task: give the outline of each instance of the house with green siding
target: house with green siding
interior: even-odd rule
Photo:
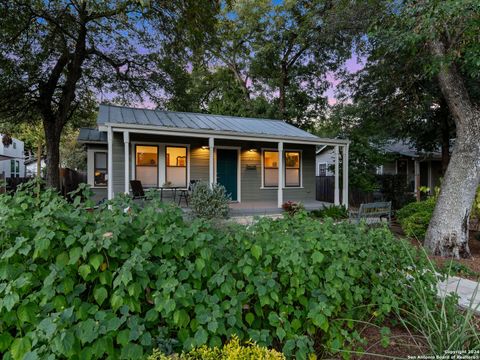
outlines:
[[[319,204],[315,199],[315,153],[318,146],[327,145],[341,148],[346,159],[342,170],[344,199],[348,197],[348,140],[320,138],[281,120],[262,119],[145,109],[111,105],[100,105],[96,129],[81,129],[78,141],[86,145],[87,157],[87,178],[98,199],[111,199],[118,193],[132,193],[130,180],[139,180],[145,188],[154,188],[174,191],[187,188],[193,180],[223,184],[232,200],[232,205],[247,208],[279,208],[286,201],[300,201],[313,207]]]

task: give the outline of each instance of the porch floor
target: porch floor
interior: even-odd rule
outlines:
[[[230,203],[230,216],[260,215],[281,214],[284,210],[277,207],[277,201],[246,201],[248,202],[234,203]],[[331,203],[318,201],[314,200],[310,200],[302,202],[306,210],[313,210],[332,205]]]

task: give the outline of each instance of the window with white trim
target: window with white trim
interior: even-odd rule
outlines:
[[[264,182],[263,187],[278,187],[278,151],[269,151],[265,150],[263,153],[263,165],[264,177],[263,175]]]
[[[107,186],[107,181],[108,177],[107,172],[107,160],[108,162],[107,156],[107,152],[94,152],[94,186],[103,187]]]
[[[11,176],[12,178],[19,177],[20,173],[20,162],[17,160],[11,160]]]
[[[158,187],[158,146],[142,145],[136,145],[135,148],[135,179],[141,181],[143,187]]]
[[[301,182],[301,165],[300,167],[301,159],[301,155],[300,151],[284,151],[285,161],[285,187],[299,187]]]
[[[318,176],[326,176],[327,174],[327,163],[319,163],[318,166]]]
[[[187,147],[170,146],[166,146],[165,151],[166,157],[165,161],[166,167],[166,174],[165,178],[167,183],[171,186],[182,187],[187,187]]]

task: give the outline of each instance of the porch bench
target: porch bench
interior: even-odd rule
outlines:
[[[350,218],[357,223],[363,220],[368,224],[376,223],[378,221],[370,221],[376,219],[378,219],[381,223],[383,218],[387,219],[388,224],[390,224],[392,214],[391,201],[389,202],[385,202],[365,203],[361,204],[358,212],[350,211]]]

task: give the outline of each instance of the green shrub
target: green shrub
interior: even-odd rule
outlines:
[[[408,237],[415,238],[423,241],[430,221],[432,216],[436,201],[435,197],[431,197],[424,201],[410,203],[401,209],[397,211],[396,216],[405,233]]]
[[[225,187],[219,184],[215,184],[211,187],[205,182],[200,182],[195,185],[191,198],[191,208],[195,216],[206,219],[223,218],[228,217],[229,211],[229,197],[227,196]]]
[[[179,355],[165,355],[157,349],[156,349],[152,355],[148,357],[148,360],[256,360],[260,359],[267,360],[284,360],[285,358],[283,354],[274,350],[259,346],[253,342],[249,342],[242,346],[237,336],[233,336],[231,340],[221,348],[210,348],[205,345],[199,348],[196,348],[186,353],[185,352]]]
[[[93,211],[87,211],[79,196],[70,204],[52,191],[43,192],[36,198],[28,187],[11,196],[0,195],[0,351],[5,359],[22,359],[25,354],[30,358],[141,358],[156,348],[167,354],[205,345],[212,347],[219,346],[235,334],[242,340],[251,339],[260,345],[280,350],[288,357],[304,358],[315,349],[331,352],[350,348],[359,337],[353,326],[354,322],[375,316],[379,321],[403,304],[412,295],[406,276],[411,266],[404,244],[383,228],[370,229],[345,222],[336,224],[328,219],[324,222],[314,221],[305,213],[279,220],[264,218],[249,227],[216,228],[204,219],[184,220],[181,210],[161,203],[157,197],[145,202],[142,209],[123,195]],[[429,295],[435,296],[434,277],[427,273],[416,279],[424,284]],[[415,263],[420,269],[425,260],[419,256]]]
[[[331,206],[326,206],[321,209],[317,209],[310,212],[310,213],[313,217],[320,218],[331,218],[337,220],[346,219],[350,216],[346,207],[342,205],[341,206],[333,205]]]

